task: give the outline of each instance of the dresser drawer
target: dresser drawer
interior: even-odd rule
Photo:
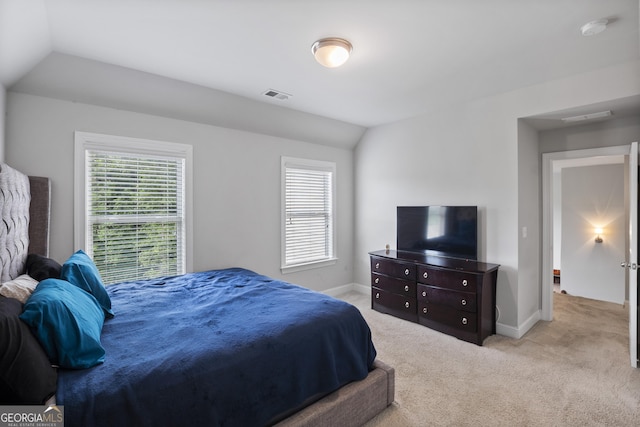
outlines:
[[[435,304],[426,303],[422,301],[418,303],[418,313],[419,319],[422,323],[423,320],[436,322],[440,324],[469,332],[476,332],[477,328],[477,323],[476,314],[452,309],[448,307]]]
[[[467,292],[454,291],[421,284],[419,284],[417,296],[419,303],[428,303],[446,306],[457,310],[475,313],[476,311],[476,294]]]
[[[421,283],[439,287],[470,292],[476,292],[478,280],[478,275],[450,270],[442,270],[425,266],[418,266],[417,271],[417,280]]]
[[[411,298],[385,291],[374,287],[371,294],[372,308],[377,311],[390,314],[403,319],[415,322],[417,321],[417,314],[415,297]]]
[[[371,273],[371,286],[393,293],[404,295],[408,297],[414,298],[416,294],[416,282],[412,282],[405,280],[375,273]]]
[[[416,275],[416,264],[405,263],[383,258],[375,257],[371,257],[371,272],[379,273],[394,277],[415,281]]]

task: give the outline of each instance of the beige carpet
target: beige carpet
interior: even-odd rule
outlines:
[[[486,339],[483,347],[461,341],[419,325],[397,319],[371,310],[369,296],[351,292],[340,297],[359,308],[370,325],[378,357],[396,369],[396,395],[394,404],[368,423],[366,427],[385,426],[640,426],[640,371],[630,367],[628,347],[628,310],[619,305],[565,295],[554,294],[554,322],[540,322],[520,340],[495,335]]]

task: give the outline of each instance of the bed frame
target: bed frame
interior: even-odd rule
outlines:
[[[329,425],[334,426],[361,426],[381,412],[394,401],[395,389],[395,372],[393,368],[377,359],[374,363],[374,368],[364,380],[350,383],[300,411],[292,415],[275,426],[282,427],[321,427]]]
[[[336,426],[360,426],[381,412],[394,401],[395,391],[395,369],[376,359],[374,363],[374,368],[365,379],[350,383],[330,394],[292,414],[275,424],[279,427],[317,427],[329,425]],[[39,177],[29,177],[30,188],[29,225],[29,246],[28,253],[36,253],[49,257],[49,237],[51,194],[51,183],[49,178]],[[2,189],[5,194],[14,189]],[[0,164],[0,172],[2,172],[2,164]]]

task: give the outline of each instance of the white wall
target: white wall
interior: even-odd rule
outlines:
[[[517,154],[517,122],[505,111],[487,100],[488,104],[479,102],[461,105],[456,108],[369,130],[356,148],[356,249],[355,262],[356,282],[367,285],[370,279],[368,252],[381,249],[388,243],[395,249],[395,214],[397,205],[477,205],[479,209],[479,260],[501,264],[498,279],[497,303],[500,308],[501,317],[515,324],[517,313],[517,295],[509,283],[517,284],[518,251],[517,246],[518,207]]]
[[[624,164],[614,164],[563,168],[562,173],[562,221],[561,288],[570,294],[588,298],[622,304],[625,299],[625,271],[620,266],[620,261],[625,259],[625,217]],[[602,243],[595,243],[595,228],[603,228]]]
[[[353,152],[349,150],[127,111],[9,92],[7,107],[9,113],[7,121],[6,160],[14,167],[28,174],[52,178],[52,217],[51,256],[61,262],[73,252],[73,245],[73,163],[74,130],[191,144],[194,151],[194,270],[240,266],[318,290],[334,287],[352,282],[353,225]],[[284,275],[280,274],[280,159],[282,155],[337,162],[337,249],[339,261],[333,266]]]
[[[539,147],[540,153],[547,153],[625,145],[637,140],[640,136],[640,116],[631,116],[618,118],[614,118],[606,121],[583,125],[544,131],[539,132]]]
[[[519,206],[540,210],[540,193],[521,190],[539,188],[539,175],[528,170],[519,174],[519,161],[528,167],[539,161],[537,152],[529,147],[519,147],[518,119],[536,115],[640,94],[640,60],[471,102],[396,123],[369,129],[356,148],[355,167],[356,176],[355,257],[355,280],[366,286],[369,282],[368,251],[382,249],[387,242],[395,246],[395,206],[401,204],[477,204],[481,210],[481,259],[501,265],[498,276],[497,301],[501,315],[497,331],[512,336],[522,336],[540,316],[540,279],[520,265],[519,252],[540,253],[541,236],[529,234],[527,240],[519,241],[523,226],[531,230],[540,229],[537,215],[524,215],[520,219]],[[520,198],[532,199],[532,202],[519,202]]]
[[[541,272],[541,255],[538,245],[528,243],[534,241],[541,235],[541,209],[539,208],[541,171],[538,153],[538,132],[522,120],[518,120],[518,225],[518,274],[519,280],[528,283],[539,283]],[[538,321],[537,314],[541,299],[541,287],[529,286],[518,288],[518,325],[528,325]]]
[[[555,270],[561,270],[561,259],[562,237],[561,233],[562,229],[562,211],[561,207],[562,195],[561,174],[562,170],[561,169],[553,171],[552,186],[552,201],[553,211],[552,215],[553,229],[552,245],[553,251],[553,257],[552,268]]]
[[[0,84],[0,163],[4,162],[5,140],[5,122],[6,102],[6,98],[7,92],[3,85]]]
[[[106,63],[54,52],[48,55],[11,86],[10,91],[136,112],[232,129],[350,149],[354,147],[364,131],[364,127],[288,108],[286,103],[253,100],[218,90]]]

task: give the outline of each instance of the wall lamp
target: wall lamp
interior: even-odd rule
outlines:
[[[311,50],[316,60],[322,65],[329,68],[339,67],[348,60],[353,47],[349,41],[339,38],[323,38],[313,43]]]
[[[598,243],[602,243],[603,241],[601,234],[603,233],[603,229],[601,228],[596,228],[595,231],[596,235],[595,242]]]

